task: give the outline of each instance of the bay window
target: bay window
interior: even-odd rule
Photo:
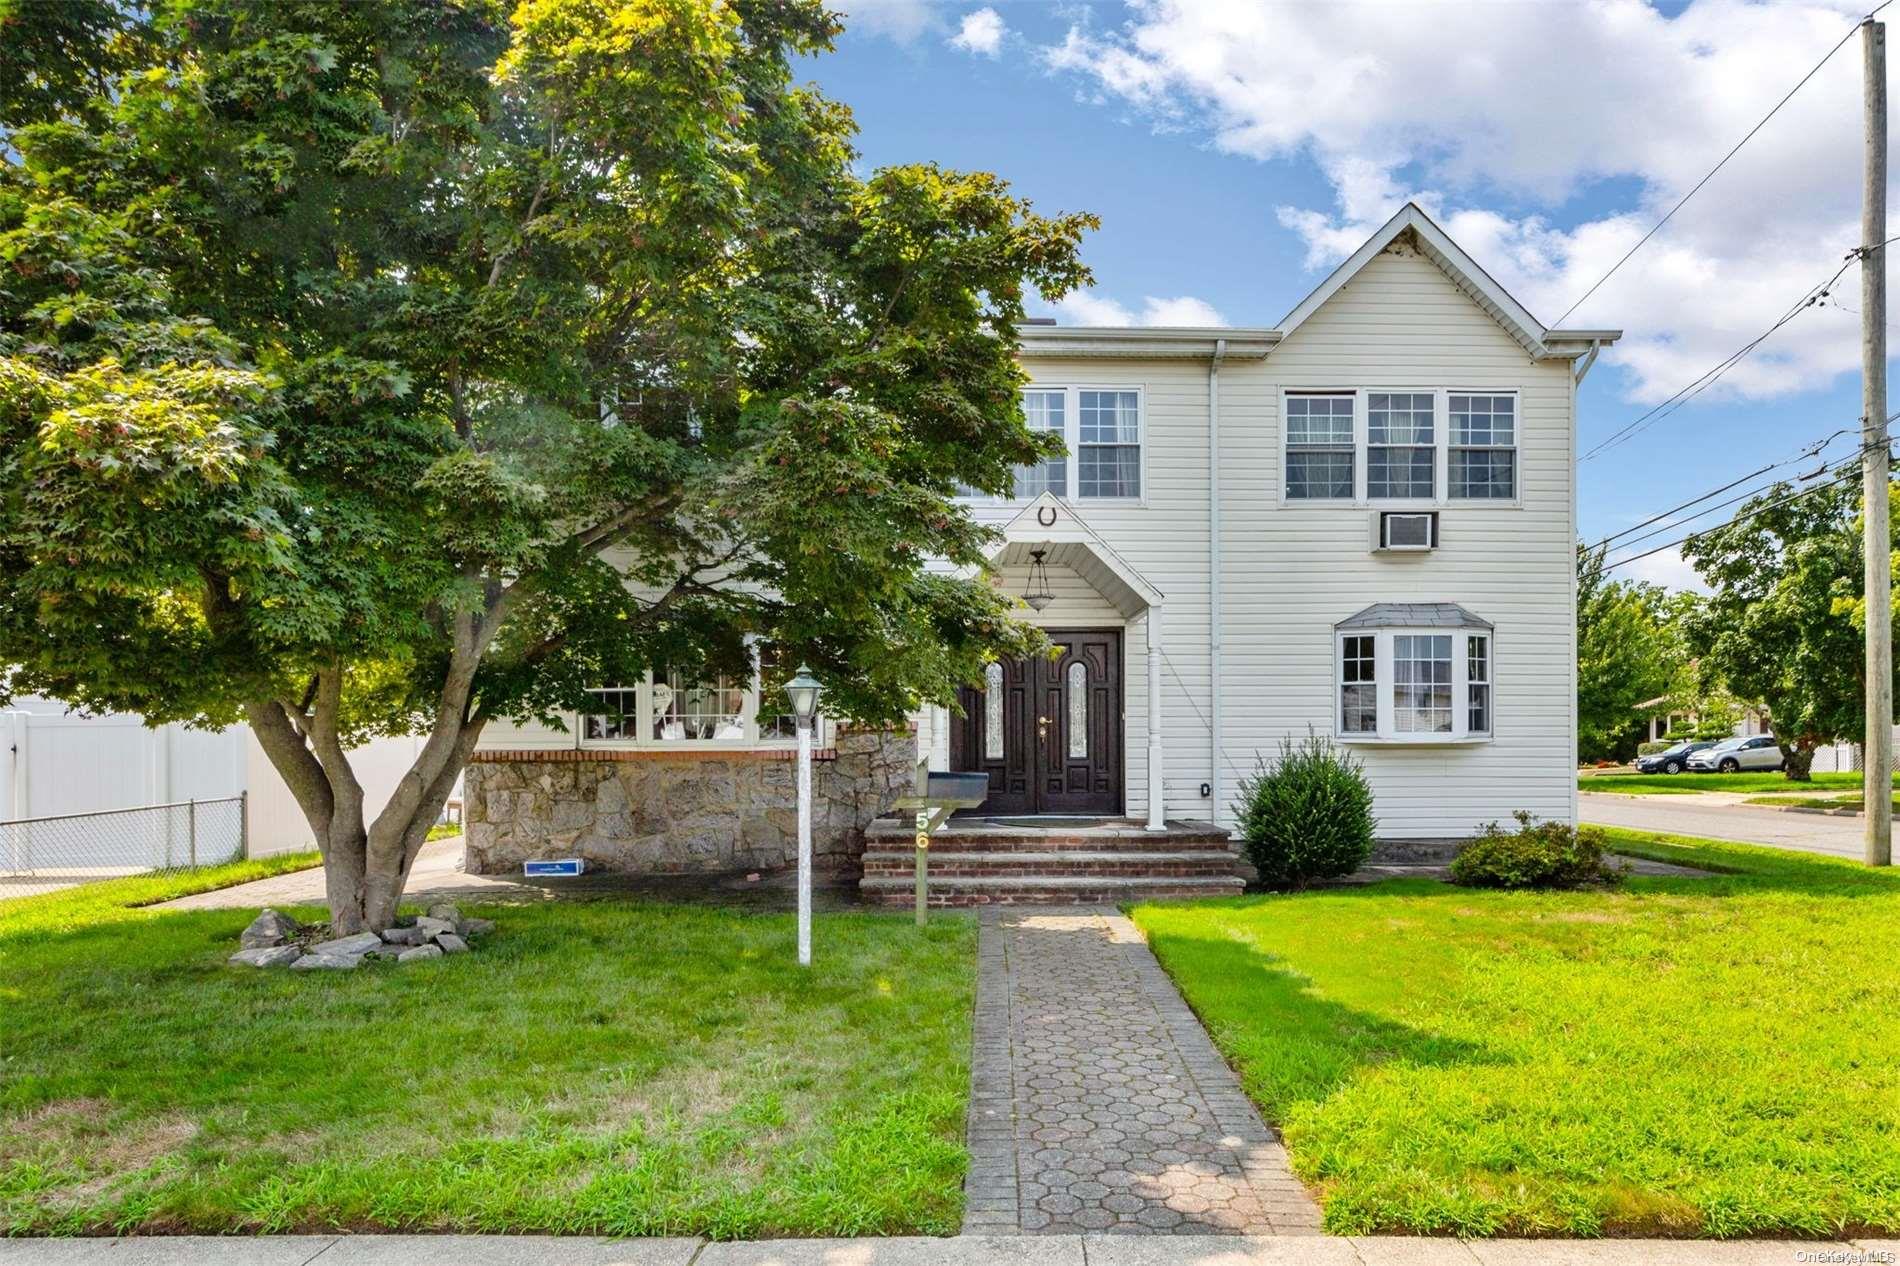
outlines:
[[[1483,740],[1492,733],[1492,630],[1489,624],[1454,604],[1380,604],[1367,608],[1336,627],[1336,687],[1337,733],[1342,741],[1418,744]]]

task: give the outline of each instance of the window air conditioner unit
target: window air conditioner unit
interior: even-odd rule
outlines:
[[[1438,515],[1434,512],[1380,512],[1376,517],[1376,549],[1382,551],[1410,552],[1429,551],[1438,546]]]

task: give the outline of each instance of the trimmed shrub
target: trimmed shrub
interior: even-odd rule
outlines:
[[[1556,821],[1537,822],[1529,813],[1520,811],[1514,815],[1519,825],[1516,831],[1505,831],[1493,822],[1462,848],[1449,867],[1452,881],[1463,886],[1512,889],[1574,889],[1589,886],[1613,886],[1621,882],[1627,868],[1606,864],[1604,852],[1605,836],[1597,827],[1575,827]]]
[[[1270,767],[1262,758],[1254,774],[1240,783],[1241,808],[1238,826],[1248,856],[1264,884],[1279,888],[1298,888],[1313,880],[1348,875],[1364,863],[1372,848],[1375,825],[1371,790],[1360,763],[1325,740],[1310,734],[1303,742],[1283,739],[1278,761]]]
[[[1638,745],[1637,754],[1641,756],[1651,755],[1665,750],[1676,745],[1677,740],[1664,739],[1660,740],[1643,742]]]

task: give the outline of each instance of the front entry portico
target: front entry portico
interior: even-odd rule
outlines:
[[[1164,832],[1162,594],[1099,536],[1067,500],[1043,492],[998,526],[1000,538],[989,553],[1000,585],[1017,594],[1033,558],[1045,558],[1056,589],[1035,609],[1021,608],[1017,616],[1041,627],[1062,650],[1048,665],[994,664],[986,681],[959,694],[961,717],[945,709],[933,710],[926,747],[935,768],[990,771],[992,796],[981,811],[988,814],[1129,816],[1153,832]],[[1007,702],[995,713],[978,706],[993,687]],[[1070,717],[1078,693],[1086,705]]]
[[[978,812],[989,816],[1027,814],[1120,815],[1125,811],[1122,661],[1122,630],[1100,630],[1047,630],[1056,654],[990,665],[987,688],[960,690],[961,715],[954,720],[950,741],[950,768],[988,773],[991,793]]]

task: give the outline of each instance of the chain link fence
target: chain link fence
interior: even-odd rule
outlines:
[[[101,880],[143,874],[186,870],[236,861],[245,855],[246,793],[239,796],[0,822],[0,900],[49,892]]]

